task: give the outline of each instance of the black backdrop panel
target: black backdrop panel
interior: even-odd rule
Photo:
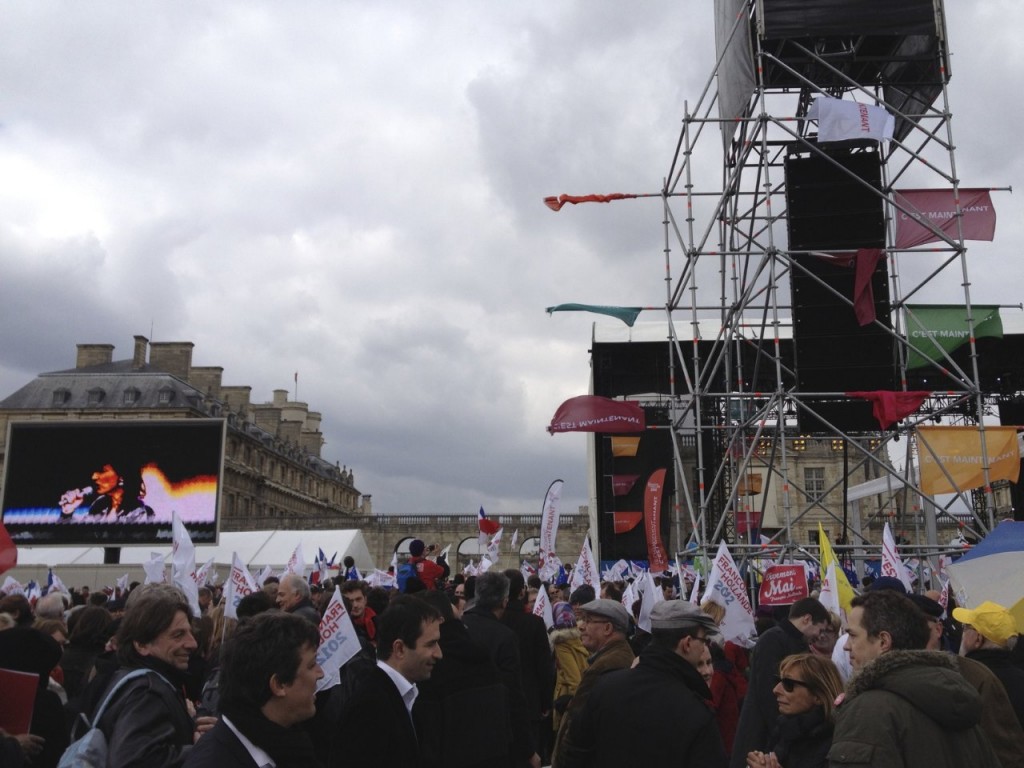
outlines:
[[[875,191],[881,187],[881,168],[879,155],[873,148],[855,152],[849,149],[829,149],[825,157],[818,154],[788,155],[785,161],[785,173],[790,251],[835,250],[885,247],[885,223],[882,199]]]
[[[597,434],[598,446],[596,452],[596,475],[598,479],[598,533],[602,560],[613,561],[620,559],[647,560],[647,548],[643,521],[629,532],[618,534],[614,532],[614,512],[642,512],[646,482],[653,471],[662,467],[667,470],[662,499],[662,537],[667,547],[671,522],[675,475],[673,451],[669,429],[650,429],[638,435],[641,439],[636,457],[613,457],[611,447],[611,435]],[[615,497],[612,491],[612,475],[635,475],[641,475],[628,495]]]

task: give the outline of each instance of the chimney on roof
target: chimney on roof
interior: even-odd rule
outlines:
[[[150,364],[153,369],[171,374],[186,382],[190,380],[192,352],[194,346],[193,342],[151,342],[150,347]]]
[[[76,368],[82,368],[111,363],[114,349],[114,345],[110,344],[77,344]]]
[[[134,370],[138,370],[145,366],[147,361],[148,341],[146,337],[139,335],[134,335],[134,349],[132,367]]]

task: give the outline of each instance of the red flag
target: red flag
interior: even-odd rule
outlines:
[[[625,533],[636,527],[643,517],[643,513],[635,511],[615,511],[613,514],[613,529],[615,534]]]
[[[644,519],[648,553],[649,569],[651,573],[665,572],[668,568],[668,560],[661,532],[661,515],[662,497],[665,483],[666,469],[662,468],[654,471],[649,478],[646,485],[644,497]]]
[[[634,402],[613,400],[608,398],[587,395],[572,398],[562,403],[556,411],[548,428],[549,433],[564,432],[612,432],[616,433],[641,432],[645,430],[645,415],[643,409]]]
[[[848,397],[870,400],[873,404],[873,414],[878,421],[882,430],[886,429],[891,425],[917,410],[924,401],[932,393],[929,391],[849,391],[845,393]]]
[[[853,303],[855,315],[860,326],[872,324],[876,318],[876,314],[872,283],[872,277],[879,261],[885,253],[880,249],[859,249],[856,254],[855,277]]]
[[[954,240],[958,234],[956,211],[956,200],[953,189],[913,189],[894,192],[896,202],[911,213],[897,210],[896,221],[896,248],[910,248],[927,243],[941,241],[942,238],[921,222],[926,222]],[[993,241],[996,221],[996,215],[988,189],[961,189],[959,191],[962,216],[963,239]]]
[[[479,531],[484,534],[493,536],[502,527],[499,521],[487,518],[482,506],[481,506],[478,513],[479,521]]]
[[[17,548],[8,533],[4,525],[0,521],[0,574],[4,573],[17,565]]]
[[[574,205],[585,202],[594,202],[607,203],[614,200],[631,199],[639,197],[635,194],[614,193],[606,195],[594,194],[578,196],[566,195],[544,197],[544,202],[551,209],[556,212],[560,211],[563,206],[567,203]]]

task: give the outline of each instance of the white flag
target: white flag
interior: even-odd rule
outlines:
[[[453,545],[450,542],[440,553],[437,558],[438,561],[443,560],[447,561],[450,551]]]
[[[118,578],[116,582],[116,587],[119,593],[123,594],[123,593],[127,592],[129,584],[129,574],[126,572],[123,576]]]
[[[177,512],[175,510],[172,514],[172,584],[182,591],[196,616],[200,615],[200,609],[198,601],[198,589],[195,579],[196,566],[195,561],[195,548],[188,533]]]
[[[822,582],[818,599],[826,609],[838,616],[842,615],[838,594],[837,577],[835,566],[835,559],[829,561],[829,564],[826,569],[825,579]]]
[[[883,541],[881,565],[881,572],[883,577],[891,577],[899,579],[908,593],[912,593],[912,586],[905,567],[898,554],[893,535],[887,521],[883,529]]]
[[[820,97],[815,99],[807,113],[808,118],[818,120],[818,143],[825,143],[859,138],[880,141],[892,139],[896,119],[883,107],[834,98]]]
[[[538,616],[542,618],[548,630],[554,627],[552,608],[546,589],[542,587],[538,590],[536,599],[532,611],[533,615]]]
[[[539,551],[538,553],[541,579],[546,581],[549,577],[545,575],[548,569],[548,563],[555,553],[555,544],[559,523],[559,514],[558,510],[563,484],[563,480],[556,480],[551,483],[546,493],[542,509]],[[553,571],[557,574],[557,565]]]
[[[493,563],[485,554],[481,559],[477,567],[476,572],[477,575],[485,573],[492,567]]]
[[[511,538],[510,545],[510,551],[514,551],[518,542],[519,532],[518,528],[515,529]]]
[[[690,604],[699,604],[699,597],[700,593],[699,591],[701,578],[700,576],[700,572],[695,570],[694,573],[694,581],[692,589],[690,593],[689,600]]]
[[[500,555],[500,542],[504,528],[499,528],[490,541],[487,547],[486,554],[493,564],[499,561]]]
[[[360,651],[360,643],[350,617],[345,608],[341,595],[340,587],[336,587],[319,625],[320,643],[316,656],[317,662],[325,674],[317,683],[316,690],[320,692],[340,683],[340,667]]]
[[[303,556],[301,542],[296,547],[293,553],[289,559],[281,576],[290,573],[294,573],[305,579],[305,572],[306,564]]]
[[[249,571],[241,561],[237,553],[233,552],[232,561],[232,566],[228,582],[226,586],[224,597],[225,603],[224,615],[228,618],[237,619],[237,607],[242,598],[259,590],[259,588]]]
[[[381,587],[387,589],[392,589],[395,585],[395,578],[393,574],[376,569],[365,578],[369,587]]]
[[[47,593],[56,592],[67,593],[68,591],[65,585],[56,573],[51,569],[49,568],[47,589]]]
[[[634,584],[632,582],[627,584],[627,585],[623,592],[622,601],[623,606],[625,607],[628,614],[632,616],[632,611],[633,605],[636,601],[636,592],[634,588]]]
[[[23,595],[25,592],[23,585],[12,577],[7,575],[0,590],[0,594],[5,596],[14,595]]]
[[[726,614],[720,627],[725,641],[731,641],[748,648],[753,646],[756,636],[753,612],[744,581],[724,541],[720,545],[707,581],[705,592],[705,599],[718,603],[726,609]]]
[[[266,581],[272,574],[272,570],[271,566],[267,565],[255,576],[254,580],[258,587],[262,588]]]
[[[159,553],[151,553],[150,559],[142,564],[143,569],[146,575],[145,580],[145,584],[156,583],[166,583],[166,572],[164,560],[164,556]]]
[[[198,588],[205,585],[214,562],[214,557],[212,557],[196,572],[195,579]]]
[[[640,582],[642,586],[641,603],[637,626],[641,629],[649,633],[651,630],[651,611],[656,604],[664,601],[664,597],[661,589],[655,583],[653,574],[648,570],[642,578]]]
[[[581,552],[573,572],[573,579],[577,580],[577,573],[581,574],[578,579],[582,579],[582,583],[588,584],[593,587],[596,591],[600,591],[600,575],[589,541],[589,536],[585,536],[581,548]]]

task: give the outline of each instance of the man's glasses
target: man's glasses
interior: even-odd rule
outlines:
[[[691,635],[692,639],[702,642],[706,647],[710,647],[712,643],[711,639],[705,635],[706,636],[701,636]]]
[[[785,692],[791,693],[795,690],[796,686],[804,687],[809,689],[810,687],[807,683],[792,678],[776,676],[774,679],[776,685],[781,684]]]

